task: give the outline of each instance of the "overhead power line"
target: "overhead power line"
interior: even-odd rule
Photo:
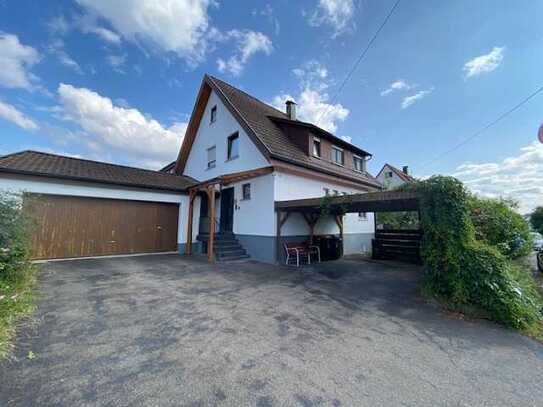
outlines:
[[[457,150],[479,136],[491,127],[501,121],[524,105],[526,103],[543,91],[543,86],[542,86],[536,90],[513,107],[505,112],[489,123],[456,145],[450,149],[428,161],[422,164],[420,168],[424,168],[429,165],[439,160],[449,154]]]
[[[398,6],[401,0],[397,0],[389,12],[386,17],[372,37],[343,81],[332,99],[331,104],[327,106],[325,110],[320,114],[316,122],[318,123],[322,118],[335,103],[336,102],[344,87],[350,79],[367,53],[394,12]]]

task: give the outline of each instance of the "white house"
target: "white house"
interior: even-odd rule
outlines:
[[[0,189],[26,193],[27,197],[37,196],[40,200],[29,200],[41,218],[33,241],[40,258],[93,256],[97,255],[177,250],[182,253],[187,252],[187,242],[191,242],[192,252],[205,252],[210,221],[216,226],[215,244],[219,258],[240,258],[249,256],[253,259],[268,262],[276,262],[277,219],[274,202],[279,201],[375,191],[382,189],[381,183],[366,171],[366,162],[372,157],[369,153],[314,125],[296,119],[296,104],[288,103],[284,113],[216,78],[206,75],[203,80],[179,155],[174,165],[168,165],[163,172],[145,170],[35,152],[24,152],[0,157]],[[374,218],[372,213],[346,214],[343,223],[343,254],[370,251],[374,230]],[[293,215],[282,225],[281,242],[306,239],[310,233],[308,224],[301,215]],[[321,218],[314,228],[314,235],[339,234],[338,223],[330,216]],[[214,205],[209,202],[209,196],[214,197]]]
[[[409,170],[407,166],[403,166],[402,170],[401,170],[387,163],[382,168],[379,172],[376,178],[384,187],[386,189],[393,189],[410,182],[414,181],[414,178],[409,174]]]

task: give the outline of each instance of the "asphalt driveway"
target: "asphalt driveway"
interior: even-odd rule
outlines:
[[[201,260],[188,260],[176,255],[74,261],[43,264],[40,280],[41,298],[35,324],[22,330],[17,341],[16,359],[0,363],[0,406],[246,406],[540,406],[543,401],[543,346],[515,333],[485,321],[469,322],[444,313],[423,301],[417,294],[418,270],[409,266],[345,260],[322,265],[305,273],[256,263],[247,263],[211,266]],[[36,357],[27,359],[30,350]]]

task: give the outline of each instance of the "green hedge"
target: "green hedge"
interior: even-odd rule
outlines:
[[[29,262],[30,238],[30,221],[25,217],[21,207],[21,197],[0,193],[0,359],[6,356],[10,348],[11,340],[15,332],[16,325],[22,316],[32,312],[34,305],[33,289],[35,280],[34,274],[35,270]]]
[[[470,212],[469,194],[461,182],[451,177],[436,176],[427,180],[414,183],[408,188],[417,191],[421,194],[421,225],[423,232],[421,252],[425,267],[424,291],[460,309],[475,307],[485,310],[492,319],[508,326],[524,330],[541,321],[543,303],[529,274],[518,268],[494,246],[476,238],[476,231]]]

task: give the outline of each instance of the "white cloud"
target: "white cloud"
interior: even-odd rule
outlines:
[[[475,58],[469,61],[464,65],[463,70],[467,78],[477,76],[481,74],[491,72],[495,70],[502,63],[504,56],[505,47],[494,47],[488,54],[482,55]]]
[[[38,52],[32,47],[21,44],[17,36],[0,32],[0,85],[10,88],[22,88],[28,90],[34,90],[33,83],[37,78],[28,70],[41,59]]]
[[[482,163],[480,164],[466,163],[459,166],[453,175],[461,180],[473,191],[482,196],[495,198],[500,197],[511,198],[519,202],[521,212],[526,213],[543,202],[543,159],[543,144],[536,142],[520,149],[519,154],[505,159],[501,162]]]
[[[77,29],[86,34],[94,34],[103,40],[111,44],[118,45],[121,43],[121,37],[116,33],[97,24],[95,16],[88,14],[90,15],[76,16],[70,21],[61,15],[50,20],[47,24],[48,28],[53,34],[64,35],[71,31],[73,29]]]
[[[125,74],[125,72],[123,68],[125,64],[127,56],[128,55],[124,54],[122,55],[110,55],[106,57],[108,64],[112,66],[113,70],[121,74]]]
[[[428,95],[433,91],[433,89],[429,89],[427,90],[423,90],[416,93],[410,96],[403,98],[401,106],[402,109],[405,109],[411,106],[418,101],[422,99]]]
[[[219,72],[229,72],[236,77],[242,73],[246,64],[251,57],[257,53],[261,52],[268,55],[273,51],[272,41],[265,35],[259,32],[248,30],[241,31],[239,30],[231,30],[226,34],[225,38],[233,38],[237,44],[237,52],[227,60],[219,59],[217,61]]]
[[[285,111],[285,102],[288,100],[294,100],[298,104],[297,109],[297,113],[298,119],[304,121],[312,123],[328,131],[333,132],[337,131],[337,122],[346,120],[350,111],[339,103],[333,104],[329,103],[329,96],[326,90],[329,85],[328,70],[322,65],[315,61],[311,61],[298,68],[293,70],[293,72],[300,82],[300,93],[295,97],[290,94],[286,93],[276,96],[271,103],[280,110]]]
[[[317,8],[314,12],[309,15],[309,25],[318,26],[324,23],[334,28],[335,32],[334,37],[344,32],[350,27],[354,27],[354,23],[352,21],[355,10],[355,6],[353,0],[319,0]]]
[[[59,39],[55,39],[49,44],[48,48],[48,52],[56,57],[61,64],[71,69],[82,76],[83,71],[79,64],[71,57],[68,54],[65,50],[65,45],[63,40]]]
[[[401,79],[398,79],[390,84],[389,87],[381,92],[381,96],[385,96],[398,91],[407,91],[412,89],[416,87],[416,85],[412,85]]]
[[[0,101],[0,117],[6,120],[11,122],[25,130],[29,131],[33,131],[38,130],[39,126],[31,119],[26,116],[14,106]]]
[[[175,123],[170,127],[165,127],[157,121],[143,114],[136,109],[116,106],[110,99],[88,89],[80,88],[61,83],[58,89],[59,99],[62,106],[64,118],[79,125],[89,139],[80,141],[93,146],[98,150],[108,148],[137,157],[143,162],[152,163],[168,161],[174,157],[183,139],[187,123]]]
[[[208,6],[214,4],[213,0],[128,0],[122,1],[100,0],[76,0],[79,4],[87,9],[90,13],[94,13],[108,21],[119,35],[130,41],[135,42],[168,52],[172,52],[192,63],[199,63],[203,58],[208,48],[206,36],[209,25]]]

